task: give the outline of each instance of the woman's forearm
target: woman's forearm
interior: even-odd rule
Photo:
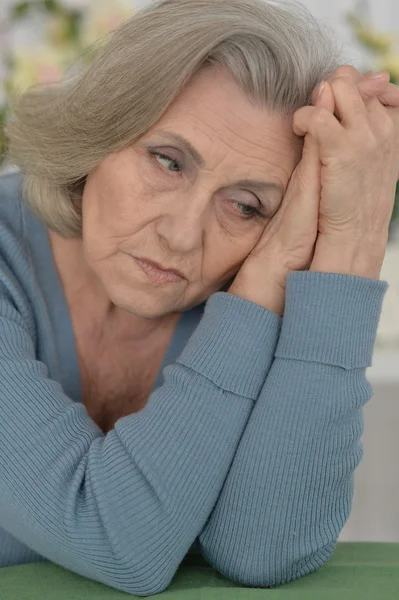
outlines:
[[[353,473],[362,456],[362,407],[371,397],[372,389],[365,376],[365,369],[371,362],[382,301],[387,287],[386,283],[336,274],[296,272],[288,276],[285,314],[273,364],[248,422],[221,494],[210,519],[199,539],[202,554],[222,573],[244,585],[273,586],[295,579],[320,567],[330,556],[340,532],[350,513],[353,489]]]
[[[59,383],[49,378],[47,367],[36,358],[32,334],[35,330],[34,317],[29,303],[0,260],[0,527],[40,555],[80,574],[133,594],[146,595],[158,593],[168,586],[180,563],[204,526],[216,503],[243,432],[274,355],[281,320],[275,315],[229,294],[216,294],[209,299],[202,319],[178,361],[164,370],[164,384],[152,393],[144,410],[118,420],[114,428],[105,437],[88,415],[83,404],[72,402],[64,393]]]

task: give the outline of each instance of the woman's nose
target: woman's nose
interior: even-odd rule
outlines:
[[[158,220],[157,227],[157,233],[167,245],[171,252],[188,253],[193,252],[202,247],[205,227],[205,210],[192,209],[178,210],[165,214]]]

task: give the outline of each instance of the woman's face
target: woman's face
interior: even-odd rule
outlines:
[[[229,73],[209,69],[200,72],[173,103],[161,119],[137,141],[129,147],[106,158],[88,177],[83,196],[83,239],[85,256],[89,266],[99,278],[114,304],[136,315],[153,318],[176,312],[183,312],[202,302],[225,285],[237,272],[260,238],[272,216],[277,212],[292,173],[300,158],[301,144],[292,131],[292,119],[253,105],[238,87]],[[158,281],[159,270],[150,272],[138,259],[153,261],[164,268],[179,270],[183,276],[165,284]]]

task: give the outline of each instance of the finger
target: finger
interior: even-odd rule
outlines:
[[[375,72],[373,71],[369,71],[363,74],[363,79],[381,79],[381,75],[382,76],[386,73],[388,73],[388,71]]]
[[[373,116],[374,121],[380,119],[382,123],[386,120],[387,114],[391,118],[399,134],[399,86],[388,82],[387,85],[381,84],[381,78],[372,80],[368,77],[374,73],[371,71],[365,74],[362,82],[358,86],[363,98],[367,98],[367,105],[369,116]],[[389,81],[390,76],[388,72],[382,72],[384,82]],[[370,82],[370,87],[367,86]]]
[[[304,219],[306,215],[309,221],[318,217],[321,188],[321,173],[320,148],[316,139],[308,133],[305,137],[301,160],[294,172],[291,179],[286,201],[291,204],[290,210],[297,212],[299,219]],[[295,202],[290,202],[292,196],[295,196]]]
[[[395,131],[399,133],[399,108],[387,107],[382,105],[378,98],[375,98],[369,101],[369,111],[370,125],[377,133],[389,136],[392,134],[392,125]],[[399,136],[396,135],[393,142],[398,156],[398,168],[399,166]],[[399,169],[396,174],[396,180],[399,181]]]
[[[399,86],[389,83],[389,79],[387,75],[382,78],[376,79],[369,78],[375,74],[372,70],[359,78],[353,76],[353,80],[356,80],[359,91],[365,102],[374,97],[378,97],[380,101],[384,106],[399,107]],[[322,106],[334,113],[335,110],[335,101],[334,96],[330,88],[323,93],[323,99]],[[316,101],[321,85],[325,82],[320,82],[315,88],[312,94],[312,105],[316,105]],[[331,82],[335,80],[335,76],[332,76],[325,81]],[[358,75],[360,75],[358,71],[355,70]]]
[[[334,96],[332,92],[331,86],[326,86],[323,80],[315,89],[312,95],[312,102],[313,106],[317,106],[322,107],[328,110],[333,114],[335,110],[335,101]],[[320,98],[319,93],[321,88],[323,85],[323,92]]]
[[[347,77],[340,77],[331,82],[331,86],[333,93],[336,106],[336,114],[344,127],[359,129],[367,125],[368,112],[364,101],[359,91],[357,84]]]
[[[378,98],[383,106],[396,108],[399,107],[399,86],[390,83],[387,77],[384,79],[368,79],[368,78],[360,80],[357,84],[358,89],[366,105],[371,98]]]
[[[367,100],[373,97],[377,97],[383,106],[392,107],[399,107],[399,86],[389,83],[385,86],[378,80],[366,80],[359,82],[358,87],[363,99]]]
[[[390,77],[388,72],[378,73],[383,76],[376,79],[371,77],[377,74],[371,70],[363,75],[363,77],[357,82],[357,86],[364,101],[366,102],[372,98],[377,97],[383,106],[395,108],[399,106],[399,86],[389,82]]]
[[[293,129],[297,136],[304,136],[309,132],[322,147],[328,148],[329,152],[333,153],[342,152],[345,141],[343,135],[344,129],[333,114],[324,108],[320,107],[311,107],[305,106],[296,111],[293,118]]]
[[[377,97],[383,106],[392,107],[399,107],[399,86],[389,83],[389,74],[384,72],[384,77],[379,79],[371,79],[370,76],[375,74],[371,72],[365,74],[361,80],[356,84],[364,101],[366,102],[372,98]]]
[[[343,77],[347,77],[351,79],[356,83],[356,82],[360,81],[363,77],[362,73],[357,69],[351,65],[345,64],[338,67],[334,73],[328,79],[329,82],[336,78]]]
[[[308,200],[303,203],[307,206],[302,208],[302,219],[304,210],[306,215],[307,213],[309,218],[317,218],[318,214],[321,189],[321,174],[320,145],[315,137],[309,133],[305,135],[301,159],[296,177],[305,196],[309,193]],[[322,82],[322,86],[319,88],[319,92],[315,98],[314,103],[316,108],[324,108],[333,114],[335,105],[331,89]],[[313,198],[313,202],[308,201]]]
[[[338,77],[346,76],[350,78],[356,83],[362,80],[362,74],[356,69],[350,65],[342,65],[329,77],[325,81],[331,84],[334,80]],[[315,105],[320,86],[320,85],[325,82],[321,82],[314,90],[312,94],[312,104]],[[335,102],[333,99],[334,105],[335,107]]]
[[[382,124],[387,121],[387,115],[392,120],[399,135],[399,86],[389,83],[381,93],[372,89],[373,86],[367,87],[367,80],[363,80],[358,86],[363,98],[367,97],[366,103],[369,115],[369,117],[373,117],[373,121],[374,123],[380,119]],[[389,74],[387,73],[387,79],[389,79]]]
[[[388,137],[396,132],[399,132],[399,109],[390,107],[383,106],[378,98],[374,98],[369,101],[368,107],[369,111],[369,119],[370,123],[377,133],[378,134],[386,135]],[[399,148],[399,141],[398,146]]]
[[[320,146],[316,139],[310,134],[305,134],[301,159],[293,173],[283,203],[287,203],[291,217],[298,215],[298,223],[304,220],[310,223],[315,222],[317,223],[319,208],[321,188],[321,170],[322,164],[320,158]],[[315,102],[316,106],[321,107],[324,99],[323,94],[319,97],[316,97]],[[295,198],[295,202],[290,202],[293,195]],[[283,210],[287,209],[284,205]]]
[[[303,193],[298,195],[302,198],[302,206],[297,208],[301,211],[301,218],[307,217],[310,222],[318,217],[321,188],[321,174],[320,145],[315,137],[309,133],[305,135],[301,160],[296,174],[297,184],[301,188]],[[325,94],[323,93],[316,98],[316,107],[323,108],[323,104],[328,104],[328,99],[324,99]],[[325,105],[324,110],[329,110]],[[333,113],[333,110],[329,112]]]

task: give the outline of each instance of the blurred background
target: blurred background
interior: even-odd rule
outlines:
[[[389,282],[389,289],[385,298],[377,339],[372,367],[368,370],[368,377],[374,388],[374,398],[366,405],[364,413],[365,428],[363,437],[364,457],[355,474],[355,493],[352,513],[340,536],[341,541],[399,541],[399,437],[397,430],[399,423],[399,185],[397,200],[390,227],[390,236],[381,279]],[[0,0],[0,172],[12,169],[12,165],[6,165],[4,161],[6,142],[2,128],[7,116],[7,107],[11,98],[37,82],[49,82],[58,80],[66,68],[73,63],[94,42],[101,43],[102,37],[152,0]],[[316,17],[335,32],[342,41],[347,60],[363,72],[369,70],[388,70],[394,83],[399,83],[399,0],[301,0]]]

